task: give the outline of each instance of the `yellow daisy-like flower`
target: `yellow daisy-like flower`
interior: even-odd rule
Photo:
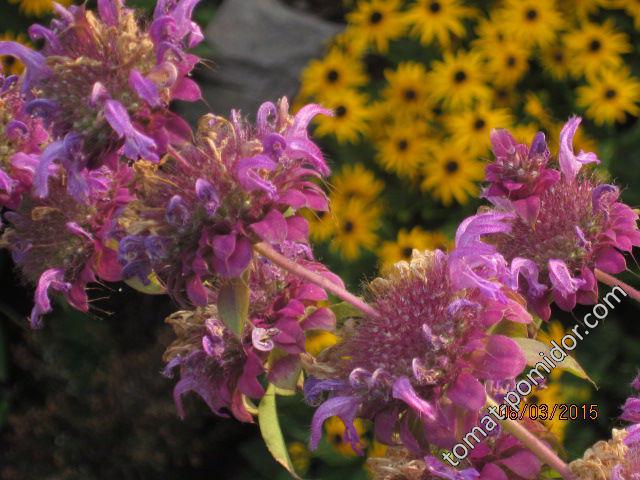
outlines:
[[[435,61],[428,76],[432,96],[437,100],[441,100],[445,107],[456,109],[470,105],[476,100],[487,100],[491,98],[491,89],[484,83],[486,74],[482,59],[478,52],[469,52],[461,51],[455,54],[444,53],[443,61]]]
[[[9,0],[13,3],[19,5],[19,10],[24,14],[28,16],[40,17],[52,13],[54,0]],[[69,6],[72,2],[72,0],[60,0],[57,2],[64,6]]]
[[[379,442],[374,439],[371,443],[370,447],[367,451],[367,458],[382,457],[386,456],[387,451],[388,447],[384,444]]]
[[[304,443],[300,442],[291,442],[287,448],[294,468],[297,473],[304,474],[308,471],[310,465],[311,457],[311,452]]]
[[[432,160],[428,161],[424,168],[424,179],[421,185],[423,189],[430,192],[433,196],[441,201],[445,206],[449,206],[454,200],[461,204],[466,204],[470,196],[476,196],[478,192],[478,183],[484,176],[483,166],[479,161],[473,160],[467,151],[451,141],[445,141],[432,150]]]
[[[360,0],[355,10],[347,14],[346,18],[354,35],[363,39],[369,44],[373,44],[378,51],[384,53],[388,50],[389,41],[399,38],[404,33],[406,26],[405,21],[399,9],[401,4],[400,0]]]
[[[383,243],[379,250],[379,256],[382,262],[382,268],[383,270],[392,266],[399,261],[404,260],[410,260],[413,249],[421,250],[419,251],[436,249],[447,250],[451,245],[451,240],[441,232],[428,232],[417,226],[408,231],[402,228],[398,233],[396,241],[387,241]]]
[[[508,110],[500,108],[492,108],[486,104],[479,104],[470,110],[465,110],[449,117],[446,121],[446,128],[450,132],[452,140],[462,149],[466,151],[471,155],[477,157],[486,155],[490,146],[490,133],[492,129],[501,128],[510,128],[513,120]]]
[[[356,27],[355,31],[351,26],[347,25],[347,27],[340,33],[333,37],[333,45],[349,57],[360,59],[366,52],[368,45],[366,39],[361,36]]]
[[[9,55],[0,55],[0,64],[1,68],[0,71],[6,75],[18,75],[23,72],[24,68],[23,63],[13,56]],[[0,35],[0,41],[14,41],[24,45],[29,45],[24,35],[20,34],[15,36],[10,32],[5,32]]]
[[[398,124],[392,126],[387,129],[385,135],[376,143],[377,149],[376,159],[386,170],[394,172],[401,176],[411,176],[417,171],[421,163],[425,161],[431,146],[431,141],[420,132],[419,128],[414,127],[413,124]]]
[[[321,211],[312,211],[304,209],[303,214],[309,223],[310,231],[310,236],[312,240],[320,242],[328,240],[334,233],[336,226],[336,220],[332,211],[327,212]]]
[[[476,39],[472,40],[472,46],[477,49],[487,52],[493,52],[500,48],[505,44],[512,40],[507,33],[504,22],[500,20],[504,13],[502,10],[493,10],[488,18],[484,18],[479,21],[475,27]]]
[[[339,417],[335,416],[329,418],[325,423],[326,439],[336,452],[343,456],[350,457],[354,457],[358,454],[351,448],[351,444],[344,439],[344,435],[346,428],[342,420]],[[358,418],[353,423],[357,432],[359,437],[362,439],[366,429],[363,421]]]
[[[398,65],[396,71],[390,70],[385,71],[385,77],[388,83],[383,92],[383,97],[390,110],[402,113],[413,114],[426,114],[430,104],[428,80],[426,69],[423,65],[415,62],[405,62]]]
[[[312,60],[305,69],[301,76],[301,82],[302,84],[300,94],[309,97],[314,97],[320,100],[337,91],[362,86],[367,80],[362,64],[357,60],[347,55],[336,48],[332,48],[326,56],[320,60]]]
[[[557,43],[543,48],[540,55],[540,59],[543,67],[553,78],[560,81],[566,79],[570,72],[570,63],[572,59],[563,43]]]
[[[418,0],[406,13],[406,19],[412,26],[411,30],[413,34],[418,35],[422,44],[428,45],[437,39],[442,48],[450,45],[451,36],[461,38],[465,36],[465,31],[463,19],[472,17],[476,15],[476,10],[465,6],[458,0]]]
[[[343,258],[349,261],[353,261],[360,257],[363,248],[370,250],[374,248],[378,240],[376,232],[380,225],[380,209],[374,205],[366,203],[359,199],[353,198],[352,199],[334,206],[336,218],[336,223],[335,230],[331,238],[330,246],[333,251],[340,253]]]
[[[544,126],[548,127],[553,124],[553,118],[540,96],[533,92],[527,92],[525,95],[525,100],[524,109],[527,114]]]
[[[554,0],[505,0],[501,17],[505,30],[515,38],[527,45],[545,46],[553,42],[559,29],[563,26],[563,22],[561,14],[557,8]]]
[[[631,51],[628,37],[625,33],[618,31],[611,20],[606,20],[602,23],[585,22],[576,30],[567,33],[564,38],[571,59],[570,67],[575,74],[580,75],[592,76],[603,70],[617,68],[621,66],[623,62],[621,55]]]
[[[340,171],[332,176],[331,181],[333,185],[334,194],[344,199],[357,198],[361,199],[366,202],[371,202],[376,200],[384,188],[384,184],[381,180],[377,179],[372,171],[367,169],[362,163],[357,163],[352,165],[347,164],[342,167]]]
[[[567,17],[574,17],[581,20],[588,18],[588,16],[597,12],[599,6],[604,6],[605,2],[598,0],[563,0],[558,3],[560,11]]]
[[[577,104],[586,109],[586,115],[599,125],[607,123],[624,122],[626,115],[638,116],[640,109],[638,105],[640,101],[640,82],[626,69],[619,70],[604,70],[596,77],[588,80],[588,84],[577,89]]]
[[[316,133],[320,136],[330,135],[334,135],[339,143],[356,142],[367,127],[366,121],[368,116],[367,109],[367,99],[364,95],[352,90],[344,90],[327,97],[323,103],[324,106],[332,109],[335,114],[331,117],[323,115],[316,117],[315,121],[317,125]]]
[[[522,123],[518,123],[517,125],[511,127],[509,130],[513,137],[519,143],[530,144],[537,132],[541,130],[533,124]]]
[[[317,330],[306,333],[305,350],[314,357],[321,353],[325,349],[334,345],[338,342],[339,337],[332,332],[320,330]]]
[[[516,84],[522,78],[529,68],[528,60],[529,54],[528,49],[518,42],[507,42],[496,50],[488,53],[486,57],[487,59],[487,68],[491,75],[492,81],[495,85],[511,86]]]

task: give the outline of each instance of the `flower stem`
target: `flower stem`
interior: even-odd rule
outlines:
[[[596,278],[601,282],[607,285],[612,287],[617,286],[621,288],[631,297],[635,300],[640,303],[640,291],[632,287],[626,283],[600,270],[596,269],[595,272]]]
[[[332,294],[357,308],[367,315],[375,317],[381,316],[375,309],[356,296],[352,294],[339,285],[320,275],[289,259],[275,250],[268,244],[264,242],[254,243],[254,250],[280,267],[292,273],[321,287]]]
[[[512,420],[506,415],[505,419],[500,421],[504,430],[508,432],[514,436],[542,461],[555,470],[566,480],[572,480],[575,478],[569,466],[550,448],[522,425],[516,421]],[[492,399],[487,396],[487,405],[498,408],[498,404]]]

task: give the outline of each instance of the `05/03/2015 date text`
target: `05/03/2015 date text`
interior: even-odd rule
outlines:
[[[591,405],[585,404],[581,405],[573,404],[556,404],[550,405],[545,403],[535,404],[524,403],[518,411],[508,405],[504,404],[499,406],[498,412],[501,417],[507,417],[512,420],[522,420],[526,418],[544,421],[557,419],[565,421],[576,420],[596,420],[599,415],[598,405],[592,404]]]

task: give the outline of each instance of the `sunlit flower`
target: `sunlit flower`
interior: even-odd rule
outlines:
[[[563,25],[562,14],[558,11],[555,0],[506,0],[503,5],[503,10],[500,19],[503,23],[504,27],[508,33],[523,43],[528,45],[545,46],[553,42],[556,37],[558,31]]]
[[[406,19],[412,26],[411,32],[418,36],[422,44],[428,45],[437,39],[441,47],[447,47],[450,43],[451,38],[462,38],[465,34],[465,30],[463,20],[467,18],[474,17],[476,14],[475,10],[464,5],[458,0],[419,0],[406,11]]]
[[[332,175],[331,182],[335,196],[339,196],[342,199],[358,198],[366,202],[376,202],[384,187],[384,183],[375,177],[374,173],[366,168],[361,162],[354,164],[346,164],[337,172]]]
[[[422,64],[414,62],[404,62],[399,64],[396,70],[389,70],[385,71],[385,77],[388,83],[382,93],[383,97],[387,103],[389,109],[399,114],[426,114],[430,104],[429,93],[429,87],[426,69]]]
[[[326,435],[326,439],[330,446],[338,453],[343,456],[349,457],[353,457],[357,455],[357,453],[349,442],[345,437],[346,428],[344,422],[338,417],[331,417],[325,422],[324,426]],[[363,421],[360,419],[355,419],[353,424],[358,435],[362,436],[366,430]]]
[[[336,227],[336,220],[333,211],[334,206],[332,201],[331,210],[327,211],[314,211],[306,209],[302,211],[305,219],[306,218],[309,224],[310,239],[320,242],[328,240],[334,232]]]
[[[414,127],[412,124],[397,124],[386,129],[384,135],[378,140],[377,145],[378,150],[376,156],[376,161],[387,170],[394,172],[402,176],[410,176],[416,172],[422,163],[426,161],[432,143],[430,139],[420,132],[419,128]]]
[[[503,21],[500,20],[504,13],[502,10],[493,10],[488,18],[484,18],[480,19],[474,29],[477,37],[473,39],[471,43],[474,48],[483,51],[488,56],[493,52],[495,52],[505,45],[513,40],[506,31]]]
[[[481,163],[472,159],[468,152],[451,141],[446,141],[439,144],[437,148],[431,150],[431,157],[424,165],[424,179],[421,185],[423,189],[429,192],[446,206],[451,205],[454,200],[461,204],[466,204],[470,196],[476,196],[479,190],[477,184],[483,177],[483,167]]]
[[[635,77],[631,75],[628,69],[623,68],[618,70],[610,69],[604,69],[597,75],[587,80],[588,84],[577,88],[577,104],[585,109],[586,115],[599,125],[616,122],[624,123],[627,115],[638,116],[640,99],[640,81]]]
[[[356,143],[359,139],[361,134],[366,130],[368,116],[367,99],[364,95],[352,90],[344,90],[325,97],[322,105],[333,110],[333,116],[327,116],[319,117],[316,121],[317,125],[316,134],[322,136],[333,135],[339,143]]]
[[[405,21],[400,11],[400,0],[359,0],[355,10],[347,14],[346,18],[354,36],[366,39],[367,43],[373,44],[377,50],[383,53],[387,51],[389,42],[398,38],[403,34],[406,29]]]
[[[378,206],[368,204],[357,198],[353,198],[334,207],[336,222],[335,229],[331,237],[330,248],[338,253],[347,260],[355,260],[360,257],[363,249],[370,250],[374,248],[378,240],[376,231],[380,225],[380,218],[381,212]]]
[[[361,440],[353,422],[358,417],[373,420],[377,440],[390,445],[393,434],[399,431],[404,444],[426,452],[429,444],[448,449],[457,441],[455,431],[473,425],[486,402],[485,380],[501,381],[514,378],[526,366],[524,356],[514,340],[501,335],[489,335],[485,332],[502,318],[527,324],[531,319],[511,294],[495,296],[502,288],[497,280],[497,271],[456,261],[440,251],[422,253],[415,251],[411,261],[398,263],[384,275],[369,284],[367,294],[369,302],[380,313],[377,317],[366,316],[357,322],[345,323],[339,334],[341,342],[326,352],[316,378],[312,377],[305,382],[305,396],[311,403],[319,404],[312,421],[311,447],[316,448],[322,433],[322,424],[332,416],[339,416],[347,428],[344,436],[357,449],[361,449]],[[487,289],[478,287],[476,280],[462,281],[473,277],[471,271],[475,272],[477,281],[493,286]],[[329,396],[322,402],[323,391]],[[469,268],[468,276],[461,271]]]
[[[313,356],[317,356],[326,349],[336,344],[339,340],[335,333],[328,331],[320,330],[316,330],[307,333],[306,337],[305,348],[308,353]]]
[[[355,88],[363,85],[366,81],[366,76],[359,61],[336,48],[332,48],[322,60],[311,60],[301,75],[301,89],[300,94],[304,97],[313,97],[320,101],[334,92],[346,89]]]
[[[383,243],[379,250],[379,255],[382,262],[382,270],[390,267],[399,261],[403,260],[407,261],[410,260],[414,249],[419,251],[440,249],[439,250],[447,251],[451,243],[450,239],[440,231],[426,231],[417,226],[408,231],[402,228],[398,232],[396,241],[387,241]]]
[[[561,81],[565,80],[571,71],[570,65],[573,59],[564,44],[565,43],[554,43],[554,44],[547,46],[541,50],[540,59],[543,68],[555,79]]]
[[[490,146],[490,131],[497,128],[507,128],[511,126],[513,120],[508,110],[504,109],[495,109],[484,103],[477,105],[471,109],[464,110],[448,117],[445,122],[447,129],[450,133],[452,139],[460,148],[468,151],[471,156],[481,156],[486,154]]]
[[[529,67],[528,59],[529,55],[528,49],[517,42],[507,42],[499,48],[487,53],[487,68],[491,75],[491,80],[494,85],[501,85],[512,86],[518,82],[524,75],[527,71]]]
[[[9,0],[11,3],[18,4],[21,12],[28,16],[40,17],[49,14],[53,11],[54,0]],[[62,0],[55,2],[65,6],[72,4],[71,0]]]
[[[4,73],[5,76],[18,75],[24,70],[24,65],[20,60],[13,56],[9,55],[0,55],[0,73]],[[19,34],[15,36],[10,32],[5,32],[0,35],[0,41],[14,41],[27,46],[27,41],[23,34]]]
[[[475,100],[487,100],[491,98],[491,90],[484,82],[487,77],[480,53],[459,51],[455,54],[445,52],[442,61],[435,61],[432,66],[432,71],[428,74],[431,93],[434,98],[443,102],[446,107],[457,108],[468,106]]]
[[[549,319],[551,301],[564,310],[571,311],[577,303],[594,304],[598,297],[598,287],[594,272],[596,268],[608,273],[619,273],[627,268],[624,254],[640,243],[636,212],[618,200],[620,192],[616,186],[599,183],[596,177],[580,171],[583,164],[600,162],[594,153],[581,151],[574,154],[573,138],[580,122],[580,118],[572,117],[560,132],[559,171],[548,167],[549,153],[543,135],[538,133],[530,146],[518,144],[507,131],[497,131],[491,136],[496,161],[487,167],[487,179],[490,183],[484,195],[496,206],[467,219],[460,225],[456,239],[456,246],[471,251],[498,251],[511,265],[512,271],[527,281],[518,286],[527,297],[530,306],[542,319]]]
[[[620,67],[623,63],[622,54],[631,52],[631,46],[627,35],[617,29],[612,20],[608,19],[601,23],[584,22],[579,29],[568,32],[564,37],[570,59],[569,67],[575,74],[592,76],[602,70],[607,70]]]
[[[524,111],[544,127],[548,127],[554,123],[553,117],[551,112],[544,102],[542,97],[536,93],[529,91],[525,95]]]

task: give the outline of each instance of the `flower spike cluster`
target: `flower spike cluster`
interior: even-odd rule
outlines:
[[[526,365],[524,355],[515,341],[503,335],[487,333],[489,329],[503,319],[525,324],[532,320],[514,293],[503,287],[503,295],[494,296],[487,293],[486,284],[498,285],[497,278],[482,266],[467,265],[468,271],[473,271],[477,277],[474,284],[462,269],[461,262],[440,251],[420,253],[416,250],[411,261],[397,263],[385,277],[374,280],[369,286],[370,303],[381,313],[379,317],[365,317],[355,324],[346,324],[339,334],[343,341],[328,351],[317,377],[306,381],[305,394],[309,402],[321,404],[313,417],[311,444],[315,449],[320,439],[322,424],[328,418],[337,414],[347,426],[347,439],[358,449],[359,440],[353,422],[356,416],[374,421],[377,438],[390,445],[393,432],[398,432],[405,446],[418,454],[426,454],[429,444],[442,448],[452,448],[461,427],[472,427],[486,402],[485,381],[501,382],[514,379]],[[328,398],[320,400],[326,391]]]
[[[555,302],[560,308],[571,311],[577,303],[590,304],[597,302],[596,269],[613,274],[625,271],[626,262],[623,254],[640,245],[640,232],[637,226],[638,214],[619,200],[619,187],[600,182],[595,175],[584,171],[582,165],[599,162],[595,154],[582,152],[576,154],[571,146],[581,118],[573,117],[565,125],[560,134],[559,170],[549,165],[549,153],[542,133],[538,133],[530,146],[518,144],[508,132],[503,130],[492,132],[492,143],[496,160],[487,167],[486,179],[490,182],[484,196],[493,204],[462,223],[456,236],[457,248],[471,252],[498,252],[509,262],[516,282],[513,286],[526,296],[530,307],[542,318],[548,319],[550,315],[550,303]]]
[[[216,293],[207,288],[220,280],[239,277],[251,262],[254,242],[265,241],[279,248],[308,250],[308,223],[296,212],[302,208],[327,211],[327,197],[315,181],[327,175],[329,170],[319,149],[307,136],[307,124],[317,113],[330,113],[317,105],[304,106],[294,117],[289,114],[287,99],[281,99],[276,106],[268,101],[259,108],[255,127],[243,120],[238,112],[232,112],[231,120],[211,115],[201,118],[194,142],[172,152],[160,168],[151,165],[141,166],[140,201],[132,205],[131,210],[124,218],[126,234],[120,241],[120,255],[126,277],[137,276],[142,282],[148,282],[148,276],[153,270],[176,300],[204,307]]]
[[[153,20],[147,28],[143,26],[132,9],[126,8],[121,0],[99,0],[98,15],[82,6],[71,6],[67,9],[56,3],[56,17],[49,27],[36,24],[29,28],[31,39],[44,41],[43,49],[37,52],[15,42],[0,42],[0,54],[16,56],[26,65],[26,72],[20,80],[20,90],[27,100],[26,111],[42,117],[52,128],[53,140],[40,155],[35,178],[35,194],[44,198],[49,191],[50,164],[59,163],[69,172],[69,192],[80,201],[89,193],[81,172],[117,162],[120,155],[132,160],[142,158],[157,162],[170,144],[185,141],[189,136],[189,127],[183,119],[168,109],[171,100],[200,100],[200,89],[188,76],[200,59],[184,51],[200,42],[204,36],[190,17],[198,0],[159,1],[155,10]]]

